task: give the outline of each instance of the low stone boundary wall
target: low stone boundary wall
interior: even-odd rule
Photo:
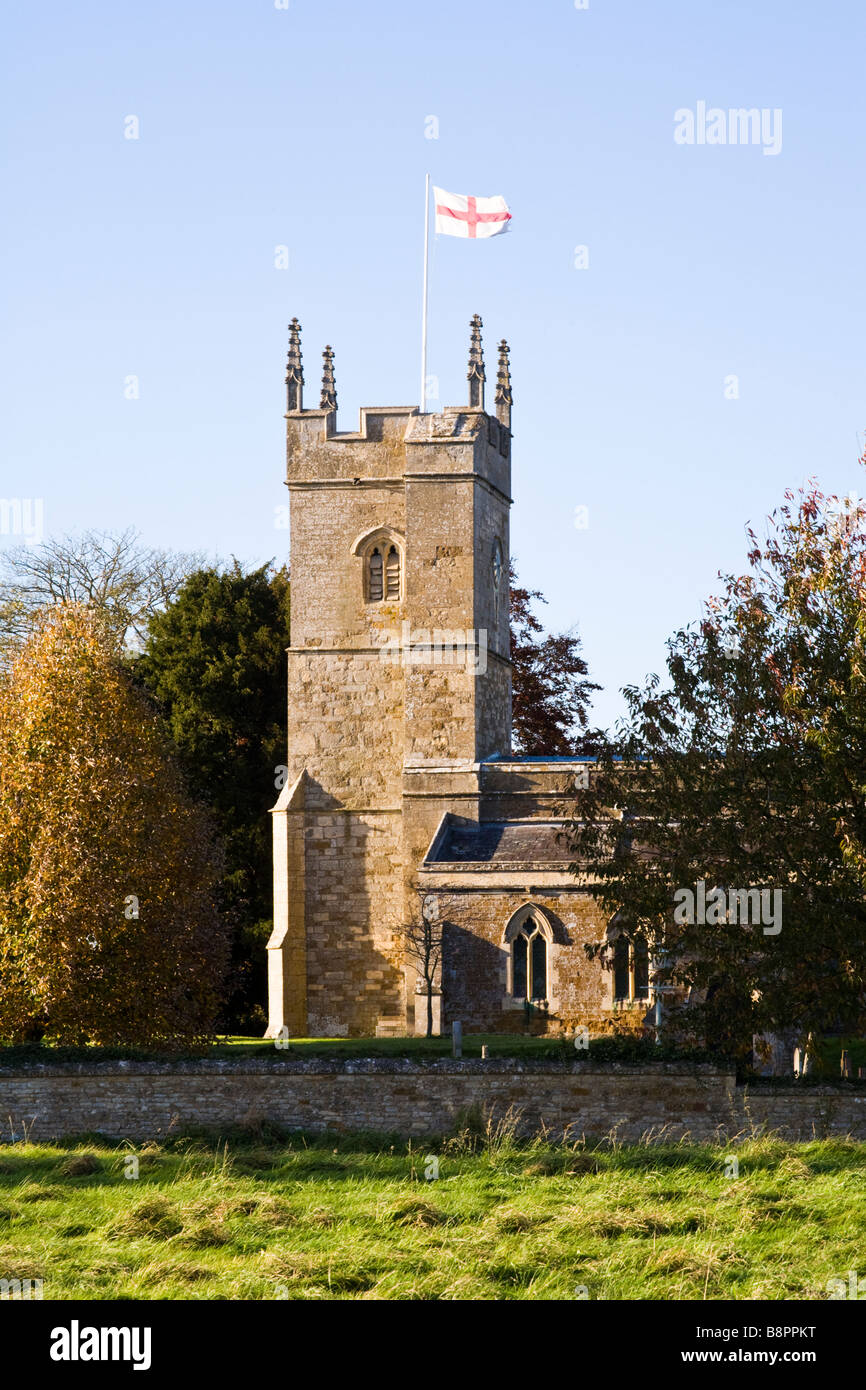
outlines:
[[[792,1086],[737,1090],[737,1108],[741,1127],[759,1126],[784,1137],[797,1140],[847,1135],[866,1142],[866,1088],[826,1086]]]
[[[362,1130],[422,1137],[450,1132],[461,1115],[474,1108],[495,1116],[518,1111],[522,1131],[598,1139],[613,1132],[623,1141],[657,1138],[726,1141],[764,1127],[794,1139],[850,1134],[866,1141],[866,1089],[825,1087],[738,1088],[732,1075],[708,1066],[665,1064],[647,1067],[495,1059],[420,1063],[395,1059],[311,1061],[63,1064],[0,1068],[0,1140],[27,1135],[35,1141],[91,1132],[138,1141],[201,1126],[213,1129],[268,1122],[283,1128],[313,1132]]]

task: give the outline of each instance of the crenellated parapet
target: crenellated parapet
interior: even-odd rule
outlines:
[[[421,414],[415,406],[361,408],[357,431],[338,431],[334,352],[330,345],[323,351],[323,374],[319,408],[303,408],[303,368],[299,324],[296,318],[291,322],[287,376],[287,482],[289,486],[311,486],[324,481],[356,486],[375,480],[397,482],[408,475],[444,473],[482,476],[507,497],[510,489],[511,395],[506,343],[500,343],[495,415],[484,411],[485,372],[479,315],[472,316],[468,378],[470,399],[465,406],[447,406],[437,412]]]

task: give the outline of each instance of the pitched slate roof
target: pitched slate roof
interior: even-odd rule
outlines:
[[[427,864],[464,863],[494,863],[503,867],[511,863],[566,866],[574,857],[565,840],[562,822],[526,821],[505,821],[476,824],[449,818],[426,860]]]

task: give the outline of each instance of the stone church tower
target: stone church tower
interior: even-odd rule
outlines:
[[[589,986],[594,1010],[604,1009],[595,972],[585,981],[578,966],[577,937],[596,939],[601,928],[591,900],[570,873],[552,810],[578,760],[512,760],[508,577],[512,406],[508,345],[500,343],[494,414],[485,410],[485,377],[480,318],[471,322],[468,404],[421,415],[416,407],[362,408],[358,432],[337,432],[333,352],[326,347],[319,408],[304,408],[300,326],[292,320],[288,361],[287,482],[290,494],[292,615],[288,668],[288,778],[274,810],[274,930],[269,945],[269,1036],[371,1035],[420,1031],[416,971],[406,953],[401,930],[418,917],[420,894],[434,894],[446,925],[437,1024],[455,1015],[471,1026],[500,1029],[530,1010],[561,1022],[582,1012],[577,1001]],[[585,930],[574,931],[558,911],[565,900],[576,907]]]

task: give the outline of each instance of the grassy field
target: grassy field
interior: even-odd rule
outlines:
[[[165,1147],[113,1148],[97,1141],[77,1146],[17,1145],[0,1148],[0,1278],[43,1278],[45,1299],[320,1299],[825,1299],[828,1279],[866,1272],[866,1144],[826,1140],[797,1146],[757,1137],[729,1150],[695,1146],[569,1147],[516,1143],[506,1124],[484,1137],[465,1132],[435,1146],[439,1179],[427,1180],[432,1150],[384,1140],[239,1137],[230,1140],[180,1139]],[[733,1152],[739,1161],[739,1177],[725,1176]]]

